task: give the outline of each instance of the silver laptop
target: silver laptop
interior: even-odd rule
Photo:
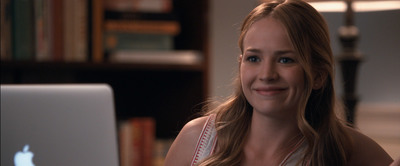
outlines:
[[[117,141],[115,117],[112,89],[107,85],[101,84],[88,84],[83,85],[1,85],[1,166],[66,166],[116,166],[119,164],[118,159]]]

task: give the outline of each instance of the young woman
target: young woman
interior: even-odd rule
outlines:
[[[216,108],[208,110],[205,115],[186,124],[172,145],[166,157],[165,166],[185,166],[189,165],[220,166],[246,165],[250,166],[265,165],[315,165],[319,166],[328,165],[336,166],[343,165],[388,165],[393,161],[387,153],[372,140],[342,123],[335,114],[336,104],[336,97],[334,91],[334,61],[330,46],[330,42],[326,23],[320,14],[308,4],[299,0],[283,0],[260,4],[245,19],[241,29],[239,44],[242,53],[239,58],[239,72],[236,92],[227,100]]]

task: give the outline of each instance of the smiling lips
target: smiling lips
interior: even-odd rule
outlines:
[[[279,94],[287,90],[287,88],[275,87],[266,87],[264,88],[254,88],[253,90],[257,92],[259,94],[265,96],[270,96]]]

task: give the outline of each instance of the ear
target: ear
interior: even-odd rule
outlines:
[[[314,79],[313,90],[318,90],[322,88],[325,84],[326,83],[327,75],[324,73],[318,73],[315,77],[314,75]]]
[[[243,55],[241,54],[238,59],[239,65],[242,61],[243,57]]]

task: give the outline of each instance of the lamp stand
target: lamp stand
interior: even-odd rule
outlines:
[[[356,95],[356,91],[357,75],[358,67],[363,58],[362,59],[363,55],[357,50],[357,42],[359,38],[359,33],[358,29],[354,24],[354,12],[352,8],[352,0],[345,0],[347,5],[347,10],[345,14],[345,25],[339,28],[339,37],[342,47],[342,53],[336,58],[340,64],[341,71],[342,75],[342,80],[344,91],[343,100],[345,108],[347,121],[351,127],[354,125],[355,119],[356,106],[358,101],[358,96]]]

